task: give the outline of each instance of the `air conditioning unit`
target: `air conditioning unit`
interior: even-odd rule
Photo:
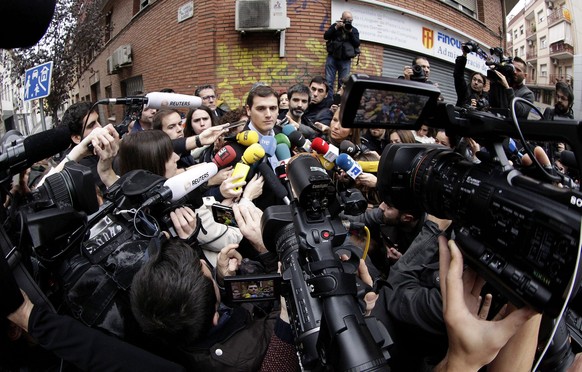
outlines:
[[[127,44],[128,45],[123,45],[118,48],[114,51],[112,56],[113,58],[113,63],[115,67],[124,67],[128,66],[132,64],[132,56],[131,45]]]
[[[147,7],[148,6],[155,2],[155,0],[141,0],[140,3],[140,11]]]
[[[113,56],[111,56],[106,59],[107,67],[107,74],[109,74],[109,75],[117,73],[117,72],[119,68],[114,65]]]
[[[235,29],[242,32],[249,31],[259,31],[282,30],[286,29],[290,27],[290,20],[287,16],[287,5],[286,0],[236,0],[235,19]]]

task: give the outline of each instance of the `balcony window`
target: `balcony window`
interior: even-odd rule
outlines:
[[[548,39],[544,36],[545,37],[541,37],[539,42],[540,46],[540,49],[544,49],[548,47],[547,40]]]

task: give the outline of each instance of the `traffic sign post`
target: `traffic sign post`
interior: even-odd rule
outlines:
[[[32,101],[30,100],[40,99],[41,121],[42,121],[43,129],[46,130],[42,98],[47,97],[50,93],[53,61],[50,61],[34,67],[25,71],[25,76],[24,97],[24,101]]]

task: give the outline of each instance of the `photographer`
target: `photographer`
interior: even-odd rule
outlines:
[[[334,90],[336,75],[338,75],[338,80],[337,87],[340,88],[342,80],[350,75],[351,59],[355,57],[359,52],[360,41],[359,36],[359,31],[352,25],[353,19],[352,13],[348,11],[343,11],[341,19],[332,24],[324,34],[324,38],[326,41],[326,47],[328,54],[325,67],[327,81],[329,89],[328,95],[332,97]]]
[[[486,77],[482,74],[478,72],[473,72],[471,75],[471,83],[468,85],[465,80],[464,75],[465,68],[467,61],[467,54],[471,52],[472,50],[473,43],[465,43],[462,48],[462,55],[457,57],[455,61],[455,65],[453,74],[454,80],[455,90],[457,94],[457,99],[456,106],[461,107],[471,107],[480,110],[486,110],[489,106],[489,94],[483,90],[486,82]]]
[[[412,62],[412,66],[405,66],[403,70],[403,76],[398,77],[406,80],[410,80],[417,81],[437,85],[429,80],[430,74],[430,64],[427,58],[422,56],[416,56]]]
[[[508,66],[514,66],[511,68],[505,68],[502,73],[498,67],[494,68],[488,75],[493,73],[496,78],[491,80],[489,95],[491,108],[500,109],[511,109],[511,103],[514,97],[520,97],[532,103],[534,102],[534,94],[525,84],[525,80],[527,76],[527,66],[525,61],[518,57],[514,57],[512,62]],[[527,119],[531,107],[518,101],[515,106],[515,112],[517,119]]]
[[[563,82],[557,82],[555,89],[555,103],[554,107],[547,107],[544,111],[543,118],[549,120],[553,120],[574,119],[574,115],[572,109],[574,101],[574,96],[572,90],[570,86]]]

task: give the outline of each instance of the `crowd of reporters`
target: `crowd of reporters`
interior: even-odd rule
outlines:
[[[39,263],[56,281],[54,299],[58,299],[59,311],[85,323],[57,315],[41,304],[32,305],[28,297],[4,326],[6,347],[15,351],[1,361],[9,368],[30,362],[24,355],[40,353],[23,341],[21,329],[28,332],[45,349],[81,369],[152,370],[298,370],[300,366],[284,301],[248,302],[243,305],[224,303],[224,276],[276,273],[278,269],[275,248],[265,246],[260,220],[266,207],[288,203],[279,191],[276,169],[296,154],[307,153],[319,159],[338,190],[359,189],[366,198],[368,209],[358,216],[340,215],[350,232],[349,238],[363,253],[367,238],[363,226],[370,230],[369,252],[360,265],[360,278],[376,289],[362,312],[376,316],[387,327],[394,342],[389,363],[393,370],[421,370],[434,367],[444,370],[476,370],[486,364],[522,370],[531,369],[536,347],[540,316],[528,309],[494,306],[497,314],[488,314],[493,301],[473,272],[463,269],[461,255],[454,243],[442,238],[450,235],[450,221],[440,220],[418,209],[408,209],[404,200],[378,195],[378,164],[384,148],[392,143],[437,143],[460,152],[470,161],[479,162],[478,152],[486,151],[474,139],[449,137],[446,132],[424,126],[417,131],[343,128],[338,105],[342,90],[331,96],[324,77],[315,77],[306,85],[297,83],[281,94],[261,82],[250,88],[244,107],[226,111],[215,104],[218,94],[211,84],[196,90],[204,105],[187,111],[145,108],[126,134],[121,134],[113,125],[99,126],[97,111],[87,102],[76,103],[65,112],[61,125],[69,126],[72,144],[48,174],[61,171],[69,161],[90,166],[95,182],[95,192],[103,204],[109,192],[139,169],[167,181],[186,172],[199,176],[209,169],[213,176],[172,207],[159,213],[169,217],[168,230],[153,227],[151,236],[132,231],[132,245],[111,246],[112,242],[98,243],[112,252],[100,262],[85,263],[87,269],[68,281],[54,274],[78,262],[79,250],[71,251],[60,263]],[[463,79],[466,55],[458,57],[452,81],[457,89],[459,107],[478,110],[509,109],[508,100],[519,95],[533,101],[519,77],[522,62],[517,61],[517,77],[512,88],[504,75],[496,72],[500,80],[487,83],[487,76],[474,72],[468,85]],[[395,98],[368,96],[362,104],[361,116],[391,121],[401,113]],[[567,115],[574,101],[571,91],[559,86],[560,102],[548,117]],[[214,203],[232,208],[237,227],[216,222],[212,213]],[[139,211],[117,211],[108,216],[129,230]],[[404,68],[405,80],[414,75],[413,67],[419,65],[425,76],[417,81],[429,82],[430,67],[426,58],[417,58],[413,66]],[[567,146],[548,143],[555,172],[567,172],[557,153]],[[12,189],[18,194],[42,185],[44,180]],[[58,361],[46,355],[42,363],[58,365]],[[518,118],[527,117],[526,108],[519,107]],[[111,286],[105,289],[94,285],[95,281]],[[121,257],[114,268],[111,257]],[[255,288],[237,288],[250,294]],[[115,281],[101,281],[106,277],[115,277]],[[568,173],[577,182],[576,172]]]

